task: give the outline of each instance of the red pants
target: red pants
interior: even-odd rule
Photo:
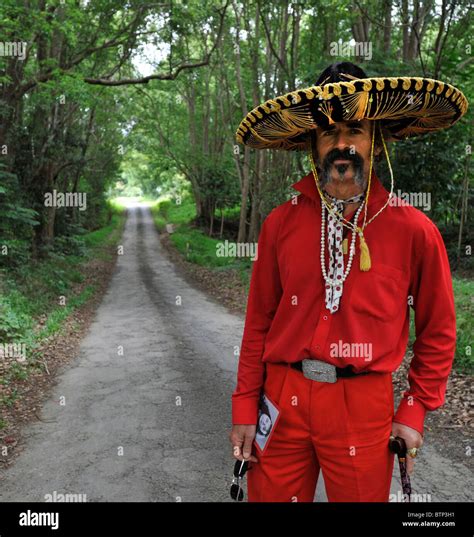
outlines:
[[[317,382],[306,378],[301,372],[283,364],[274,364],[266,362],[267,372],[263,390],[280,409],[280,417],[262,455],[254,445],[252,452],[258,459],[259,463],[250,463],[248,474],[248,502],[313,502],[320,469],[323,475],[329,502],[388,502],[394,458],[388,447],[394,411],[392,380],[390,373],[376,373],[350,378],[339,378],[336,383]]]

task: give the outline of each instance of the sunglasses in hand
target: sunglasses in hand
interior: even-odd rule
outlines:
[[[243,479],[248,469],[248,461],[244,460],[237,460],[234,467],[233,477],[230,492],[231,498],[236,501],[243,501],[244,495],[243,486]]]

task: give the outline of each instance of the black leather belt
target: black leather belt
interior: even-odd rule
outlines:
[[[356,376],[369,374],[371,372],[367,371],[357,373],[353,370],[351,365],[341,368],[336,366],[336,376],[339,378],[348,378]],[[294,362],[290,363],[290,366],[302,372],[303,370],[302,361],[297,361],[299,362]]]

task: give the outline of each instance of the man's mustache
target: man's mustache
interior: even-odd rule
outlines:
[[[364,161],[360,154],[359,154],[352,149],[347,148],[343,150],[335,148],[328,153],[322,161],[320,161],[321,169],[321,185],[324,186],[331,181],[331,167],[335,160],[341,159],[342,160],[346,160],[352,163],[354,170],[354,180],[357,184],[362,185],[363,179]],[[345,172],[350,165],[348,162],[344,164],[338,164],[336,167],[340,178],[342,178]]]
[[[363,167],[363,160],[361,156],[356,152],[355,153],[348,149],[341,150],[337,149],[332,149],[326,156],[323,162],[323,167],[328,168],[336,160],[348,160],[353,162],[355,167]]]

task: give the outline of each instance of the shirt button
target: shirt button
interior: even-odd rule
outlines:
[[[326,315],[324,315],[323,318],[323,320],[328,320],[328,316]]]
[[[320,346],[319,345],[315,345],[315,350],[320,350]]]

